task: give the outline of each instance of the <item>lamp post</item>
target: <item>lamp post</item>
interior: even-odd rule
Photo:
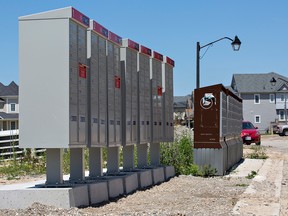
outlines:
[[[200,86],[200,51],[201,49],[211,45],[215,43],[224,39],[227,39],[233,42],[231,44],[234,51],[239,51],[241,44],[241,42],[237,36],[235,36],[234,40],[228,37],[224,37],[209,43],[203,46],[200,46],[200,42],[197,42],[196,47],[196,88],[197,90]]]
[[[286,104],[287,100],[286,93],[287,95],[287,89],[285,86],[285,90],[283,87],[284,93],[284,111],[285,123],[287,126],[287,102]],[[273,76],[270,81],[271,85],[274,86],[275,86],[277,81]],[[283,80],[282,81],[286,84],[288,84],[288,83],[287,81],[283,79],[278,77],[277,79]]]

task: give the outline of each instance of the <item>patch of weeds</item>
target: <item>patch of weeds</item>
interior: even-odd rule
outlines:
[[[161,164],[166,165],[170,165],[174,166],[176,175],[190,175],[190,174],[194,175],[199,172],[198,171],[198,166],[194,164],[193,163],[193,143],[188,133],[184,133],[180,135],[175,137],[175,141],[170,143],[161,143],[160,147],[161,155]]]
[[[241,184],[236,184],[236,186],[241,187],[246,187],[250,185],[243,183]]]
[[[248,157],[246,158],[255,159],[267,159],[268,157],[265,152],[266,150],[266,149],[260,146],[253,146],[250,148],[254,151],[246,156]]]
[[[217,171],[217,169],[212,167],[210,164],[209,165],[205,165],[200,169],[199,174],[201,176],[206,178],[208,177],[212,177],[216,175]]]
[[[257,174],[257,172],[255,171],[251,171],[251,173],[250,173],[245,177],[248,179],[253,179]]]
[[[18,179],[22,176],[27,175],[33,175],[44,174],[46,170],[45,169],[45,157],[38,158],[33,156],[29,154],[28,153],[25,157],[20,160],[2,161],[1,160],[0,167],[0,175],[1,177],[5,177],[7,180],[11,180]]]

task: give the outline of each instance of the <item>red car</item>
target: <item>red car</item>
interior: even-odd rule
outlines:
[[[251,122],[247,121],[243,121],[242,124],[242,129],[241,136],[243,140],[243,143],[249,145],[252,143],[256,143],[254,144],[259,145],[261,144],[261,135],[258,130],[258,127],[254,127],[254,126]]]

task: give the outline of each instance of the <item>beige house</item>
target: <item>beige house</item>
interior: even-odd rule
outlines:
[[[15,82],[11,82],[8,86],[3,85],[0,81],[0,131],[10,130],[14,130],[19,128],[19,109],[18,90],[18,86]]]

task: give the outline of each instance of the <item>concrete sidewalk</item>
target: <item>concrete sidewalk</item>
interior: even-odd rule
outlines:
[[[281,194],[281,184],[283,176],[283,160],[271,159],[266,159],[263,164],[263,160],[245,159],[244,163],[239,166],[236,170],[235,174],[231,174],[231,176],[247,176],[252,170],[257,171],[257,175],[253,179],[251,183],[242,195],[233,210],[233,214],[238,215],[258,215],[264,216],[279,215],[281,206],[280,200]],[[260,167],[259,171],[256,169]]]
[[[258,159],[250,159],[246,158],[242,163],[238,164],[238,165],[230,174],[225,176],[226,177],[247,177],[253,171],[258,172],[263,165],[265,161],[266,160]]]

